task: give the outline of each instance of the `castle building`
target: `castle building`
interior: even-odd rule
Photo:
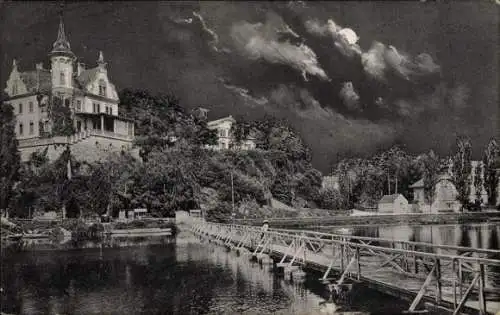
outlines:
[[[8,94],[7,102],[13,106],[16,117],[16,136],[19,142],[22,160],[27,161],[31,153],[49,147],[49,158],[56,158],[62,146],[80,147],[80,151],[90,154],[95,151],[110,151],[130,149],[134,138],[134,121],[119,116],[119,100],[116,88],[109,78],[106,64],[102,51],[99,54],[96,66],[88,69],[80,62],[72,51],[65,33],[63,21],[61,16],[56,40],[48,55],[50,62],[50,69],[44,69],[43,63],[36,64],[35,70],[21,71],[15,59],[4,91]],[[61,129],[61,122],[66,126]]]

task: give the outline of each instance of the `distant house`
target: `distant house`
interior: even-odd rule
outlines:
[[[428,213],[430,212],[434,213],[443,212],[458,212],[460,208],[460,204],[457,200],[458,193],[454,184],[453,184],[451,175],[447,172],[443,171],[441,175],[440,174],[434,187],[434,193],[432,203],[431,205],[425,200],[424,187],[424,180],[421,179],[410,186],[413,191],[413,203],[417,204],[420,212]]]
[[[458,212],[461,207],[460,203],[457,199],[458,193],[456,187],[452,181],[452,177],[448,174],[443,174],[438,177],[438,179],[434,189],[435,190],[432,205],[430,211],[433,212]]]
[[[337,175],[333,175],[329,176],[323,176],[322,181],[322,189],[330,189],[339,190],[340,188],[339,183],[339,179]]]
[[[232,126],[237,122],[232,116],[228,116],[223,118],[208,122],[207,125],[208,129],[212,130],[216,130],[217,134],[217,145],[213,149],[230,149],[232,141],[231,130]]]
[[[240,145],[236,146],[234,144],[235,140],[231,131],[232,127],[237,121],[230,115],[230,116],[207,122],[207,128],[211,130],[216,130],[217,134],[217,144],[214,146],[210,146],[210,148],[221,150],[236,149],[247,150],[251,150],[256,148],[255,139],[249,136],[241,141]]]
[[[419,204],[425,204],[424,184],[424,180],[422,179],[419,180],[408,187],[413,190],[413,202]]]
[[[408,213],[408,201],[403,195],[399,194],[393,194],[391,195],[384,195],[378,204],[378,213]]]

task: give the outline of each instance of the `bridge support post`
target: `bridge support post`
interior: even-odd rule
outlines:
[[[478,281],[480,277],[480,274],[477,274],[470,285],[467,289],[457,307],[458,308],[455,308],[453,315],[457,315],[460,314],[461,309],[465,304],[473,288],[476,284]]]
[[[456,266],[457,264],[457,260],[455,257],[452,261],[452,271],[453,277],[452,282],[453,296],[454,310],[457,306],[457,294],[456,290],[457,280],[456,282],[457,274]]]
[[[435,260],[435,267],[434,272],[435,270],[436,286],[436,301],[438,304],[441,300],[442,293],[441,276],[441,267],[440,260],[441,259],[437,258]]]
[[[358,246],[356,249],[357,271],[357,279],[359,282],[361,275],[361,271],[360,254],[360,250]]]
[[[420,302],[424,295],[427,288],[435,274],[436,265],[434,265],[432,269],[429,273],[427,277],[412,303],[406,313],[414,313],[416,308]]]
[[[480,277],[479,282],[479,302],[480,314],[483,315],[487,314],[485,293],[484,288],[485,290],[485,272],[484,265],[480,263],[479,274]]]
[[[277,265],[278,270],[282,269],[287,265],[285,262],[286,259],[288,255],[289,255],[292,248],[295,247],[295,239],[293,239],[289,246],[287,248],[284,254],[284,255],[280,261]]]

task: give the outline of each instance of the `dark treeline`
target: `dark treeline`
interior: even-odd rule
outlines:
[[[14,131],[15,119],[10,105],[2,103],[0,143],[1,167],[0,205],[2,209],[9,208],[12,215],[26,217],[35,211],[65,209],[68,217],[77,217],[83,215],[108,213],[116,215],[119,209],[146,207],[156,216],[172,216],[175,210],[203,208],[212,219],[227,219],[233,211],[233,185],[235,212],[240,215],[269,204],[272,197],[290,206],[332,209],[344,209],[359,205],[374,206],[383,194],[398,192],[411,199],[410,185],[424,177],[427,196],[432,198],[432,186],[447,159],[441,158],[431,151],[417,156],[408,154],[402,147],[394,147],[369,158],[362,159],[352,158],[342,160],[334,168],[339,180],[339,190],[321,188],[322,174],[311,165],[311,153],[297,133],[283,121],[271,117],[258,121],[239,121],[232,130],[236,146],[249,136],[255,139],[256,150],[207,151],[206,146],[216,144],[217,138],[215,131],[209,130],[205,121],[186,111],[179,103],[178,99],[170,95],[152,95],[146,91],[124,90],[120,93],[120,114],[135,121],[137,157],[128,152],[110,154],[106,159],[91,163],[82,161],[68,149],[55,161],[49,161],[46,150],[34,153],[28,163],[21,164]],[[453,157],[455,180],[462,199],[468,192],[466,185],[471,180],[465,174],[470,173],[470,140],[461,137],[457,143],[457,151]],[[489,194],[489,202],[495,205],[498,176],[494,171],[498,166],[498,145],[493,139],[486,149],[484,157],[485,178],[473,185],[484,185]],[[70,164],[71,178],[67,177]]]

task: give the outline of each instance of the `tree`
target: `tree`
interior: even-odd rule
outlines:
[[[8,208],[14,193],[14,187],[19,178],[20,162],[20,154],[18,150],[18,144],[15,133],[16,120],[12,106],[2,100],[0,107],[0,209],[4,210]]]
[[[488,197],[488,205],[495,206],[497,202],[498,194],[499,175],[497,170],[500,168],[500,151],[498,143],[495,139],[491,139],[486,148],[484,152],[483,158],[484,172],[484,183],[485,187]]]
[[[435,190],[435,185],[437,182],[439,173],[441,166],[440,160],[438,156],[437,156],[432,149],[429,153],[420,156],[419,159],[421,171],[423,175],[424,189],[424,193],[426,201],[432,206],[434,200]]]
[[[475,203],[479,205],[482,203],[482,193],[484,186],[484,182],[482,174],[483,172],[483,167],[482,163],[478,163],[475,168],[474,173],[474,179],[475,197]]]
[[[126,89],[120,92],[120,106],[124,109],[123,115],[135,121],[136,144],[141,147],[140,156],[145,161],[153,150],[171,147],[183,140],[185,140],[194,145],[215,144],[217,139],[216,134],[214,130],[209,130],[205,122],[189,114],[180,106],[179,99],[172,95],[168,94],[160,94],[154,95],[144,90],[136,90]]]
[[[57,96],[52,96],[52,105],[49,110],[49,114],[53,122],[51,133],[56,136],[69,136],[74,134],[75,130],[71,116],[71,109],[63,104],[63,100]]]
[[[457,145],[455,154],[453,158],[453,179],[458,192],[457,199],[462,203],[462,209],[468,207],[469,201],[470,190],[471,180],[471,155],[472,153],[470,139],[466,137],[458,137],[456,145]]]
[[[335,210],[342,209],[344,205],[343,202],[342,196],[341,196],[339,191],[334,189],[323,189],[325,190],[321,190],[319,199],[318,203],[321,208],[324,209],[328,209]]]

